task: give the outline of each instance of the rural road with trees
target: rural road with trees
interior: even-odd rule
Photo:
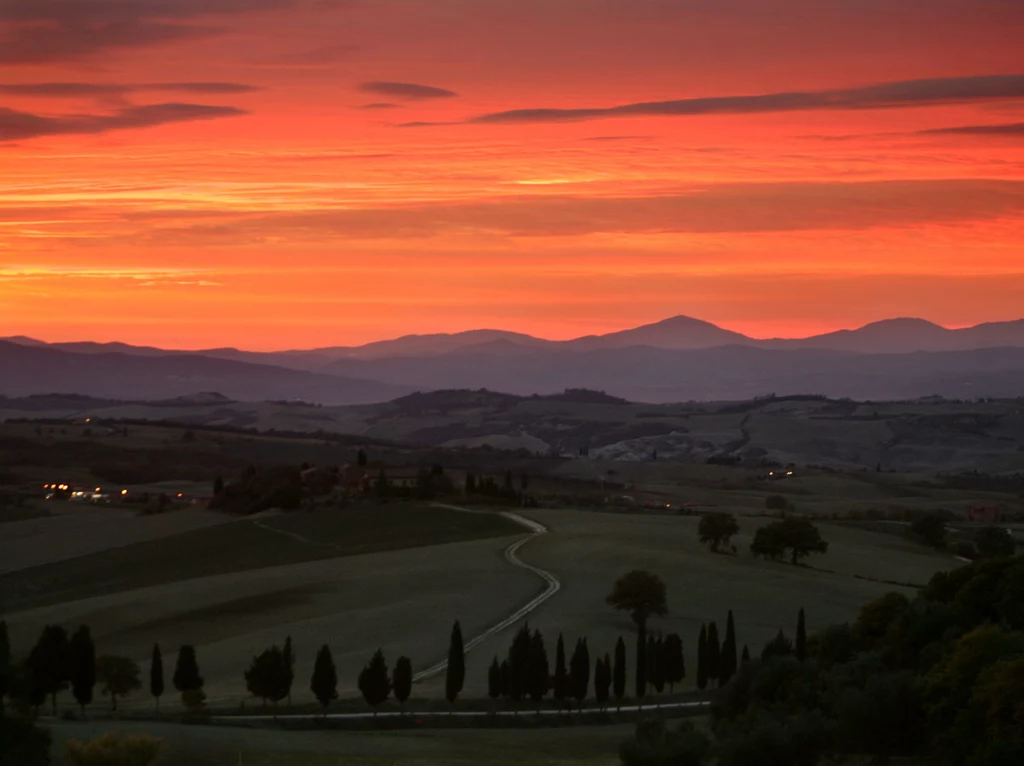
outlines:
[[[548,533],[548,528],[542,524],[512,512],[503,512],[501,515],[528,529],[532,534],[511,544],[504,552],[505,559],[512,565],[532,572],[540,577],[546,583],[543,591],[518,610],[465,643],[466,654],[487,639],[499,633],[533,612],[561,590],[561,581],[550,572],[522,561],[518,556],[519,550],[531,540]],[[413,682],[420,682],[443,672],[447,666],[447,658],[414,675]],[[468,512],[474,512],[458,506],[445,505],[446,508]]]

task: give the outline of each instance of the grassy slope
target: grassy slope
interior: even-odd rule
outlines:
[[[521,527],[496,514],[469,514],[442,508],[426,508],[416,505],[394,504],[381,506],[307,512],[263,518],[258,523],[242,520],[206,529],[202,529],[0,575],[0,601],[11,612],[189,579],[350,555],[509,535],[521,532]]]

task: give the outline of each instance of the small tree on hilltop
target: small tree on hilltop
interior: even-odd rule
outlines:
[[[613,692],[616,699],[617,709],[621,709],[621,703],[625,695],[626,685],[626,666],[627,662],[625,642],[620,635],[616,643],[614,659],[613,682]]]
[[[325,715],[330,702],[338,698],[337,685],[337,671],[330,648],[326,644],[321,647],[316,656],[313,674],[311,679],[310,688],[316,698],[323,707]]]
[[[400,706],[403,714],[405,705],[411,694],[413,678],[413,672],[411,662],[409,658],[402,656],[397,660],[393,674],[394,695]]]
[[[465,669],[464,646],[460,623],[456,621],[453,626],[450,641],[446,674],[445,696],[449,703],[453,705],[464,687]]]
[[[734,515],[722,512],[712,512],[702,516],[698,530],[701,544],[708,546],[712,553],[717,553],[722,548],[729,545],[732,537],[739,532],[739,526]]]
[[[151,658],[150,673],[150,693],[154,698],[156,702],[156,708],[159,712],[159,707],[160,699],[164,692],[165,687],[162,654],[158,644],[154,644]]]
[[[620,577],[615,583],[605,602],[617,610],[628,612],[641,633],[645,632],[649,617],[667,615],[666,590],[665,583],[657,575],[641,570],[634,570]]]
[[[102,686],[101,690],[104,696],[110,695],[112,706],[112,710],[117,711],[117,697],[124,697],[141,688],[140,670],[137,664],[129,658],[112,656],[102,656],[96,660],[97,676]]]
[[[70,642],[71,681],[73,694],[80,706],[83,718],[85,714],[85,707],[93,701],[94,688],[96,683],[96,661],[95,648],[88,627],[83,625],[73,635]]]
[[[358,687],[367,703],[372,707],[375,718],[377,713],[377,706],[386,701],[391,691],[391,682],[386,662],[382,650],[378,649],[373,656],[370,662],[361,672],[358,679]]]

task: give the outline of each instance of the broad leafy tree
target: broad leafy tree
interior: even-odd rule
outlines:
[[[370,662],[361,672],[358,678],[358,687],[364,698],[373,710],[375,716],[379,705],[386,701],[391,691],[391,680],[386,662],[382,650],[378,649],[373,656]]]
[[[97,678],[101,685],[102,694],[111,698],[112,710],[117,710],[117,701],[119,697],[124,697],[142,688],[142,683],[140,677],[141,672],[137,664],[130,658],[114,656],[101,656],[96,661]]]
[[[791,563],[795,565],[812,553],[825,553],[828,549],[828,543],[823,540],[817,527],[807,519],[787,518],[772,523],[758,529],[750,548],[751,552],[754,556],[778,561],[788,557]]]
[[[667,612],[667,592],[665,584],[657,575],[641,570],[634,570],[620,577],[615,583],[611,592],[606,599],[607,603],[617,610],[628,612],[640,632],[645,632],[648,619],[652,616],[664,616]]]
[[[244,675],[247,689],[253,696],[263,700],[264,706],[269,699],[275,706],[288,695],[287,672],[284,654],[282,649],[274,645],[254,657]]]
[[[739,526],[734,515],[723,512],[712,512],[703,515],[699,523],[698,532],[701,544],[708,546],[712,553],[716,553],[730,544],[732,537],[739,533]]]

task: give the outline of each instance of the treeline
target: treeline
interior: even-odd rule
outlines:
[[[799,630],[794,643],[782,634],[767,644],[759,657],[741,665],[735,677],[716,695],[709,732],[684,724],[672,730],[659,723],[644,724],[619,752],[625,766],[667,766],[681,763],[696,766],[812,766],[858,754],[880,765],[895,757],[924,758],[952,766],[1016,766],[1024,761],[1024,558],[1019,556],[979,562],[948,572],[940,572],[913,598],[893,592],[864,605],[853,623],[828,627],[802,640]]]

